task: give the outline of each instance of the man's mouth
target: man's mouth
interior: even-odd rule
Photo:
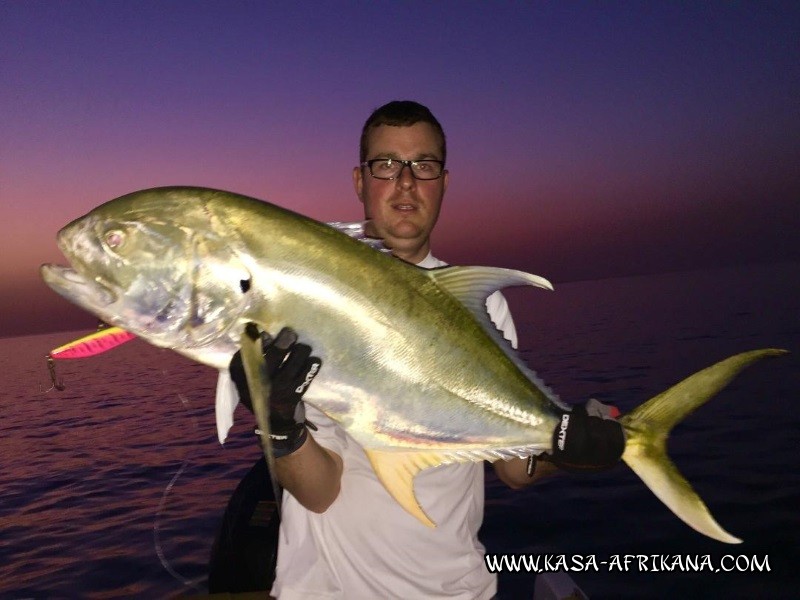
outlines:
[[[392,205],[392,209],[404,212],[408,212],[417,210],[417,205],[410,203],[396,203]]]

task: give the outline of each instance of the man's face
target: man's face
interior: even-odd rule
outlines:
[[[369,232],[383,239],[398,257],[411,262],[417,262],[425,258],[429,250],[429,237],[438,217],[448,178],[447,170],[436,180],[418,180],[413,177],[409,167],[404,168],[399,177],[393,180],[383,180],[372,177],[367,167],[355,167],[353,177],[357,195],[364,205],[366,218],[371,220],[375,232]],[[442,159],[439,136],[430,124],[421,122],[410,126],[393,126],[383,125],[373,128],[368,135],[367,154],[366,159],[387,158],[402,160]]]

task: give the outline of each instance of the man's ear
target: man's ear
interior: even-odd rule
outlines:
[[[353,167],[353,182],[355,191],[357,196],[362,203],[364,202],[363,195],[363,169],[359,166]]]

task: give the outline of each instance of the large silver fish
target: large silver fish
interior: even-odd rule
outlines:
[[[213,189],[176,187],[141,191],[113,200],[66,226],[58,235],[58,243],[73,269],[44,264],[42,278],[58,293],[108,322],[135,334],[160,347],[169,348],[225,372],[232,354],[246,342],[242,332],[248,321],[275,335],[284,326],[292,326],[323,360],[324,367],[304,398],[335,420],[363,446],[381,482],[407,511],[427,525],[432,525],[413,493],[413,477],[422,469],[452,462],[506,459],[549,451],[559,416],[560,401],[519,359],[490,322],[484,302],[493,291],[514,284],[551,288],[546,280],[523,272],[486,267],[449,267],[428,272],[387,256],[331,227],[268,203]],[[665,442],[671,427],[707,400],[749,363],[784,351],[767,349],[736,355],[694,375],[621,418],[627,440],[623,459],[664,503],[691,527],[717,540],[732,543],[741,541],[724,531],[666,455]],[[247,373],[254,373],[254,351],[244,351]]]

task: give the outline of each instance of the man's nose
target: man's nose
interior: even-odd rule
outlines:
[[[397,186],[403,189],[409,189],[415,186],[416,179],[413,176],[412,171],[410,165],[406,165],[404,164],[400,172],[396,178]]]

